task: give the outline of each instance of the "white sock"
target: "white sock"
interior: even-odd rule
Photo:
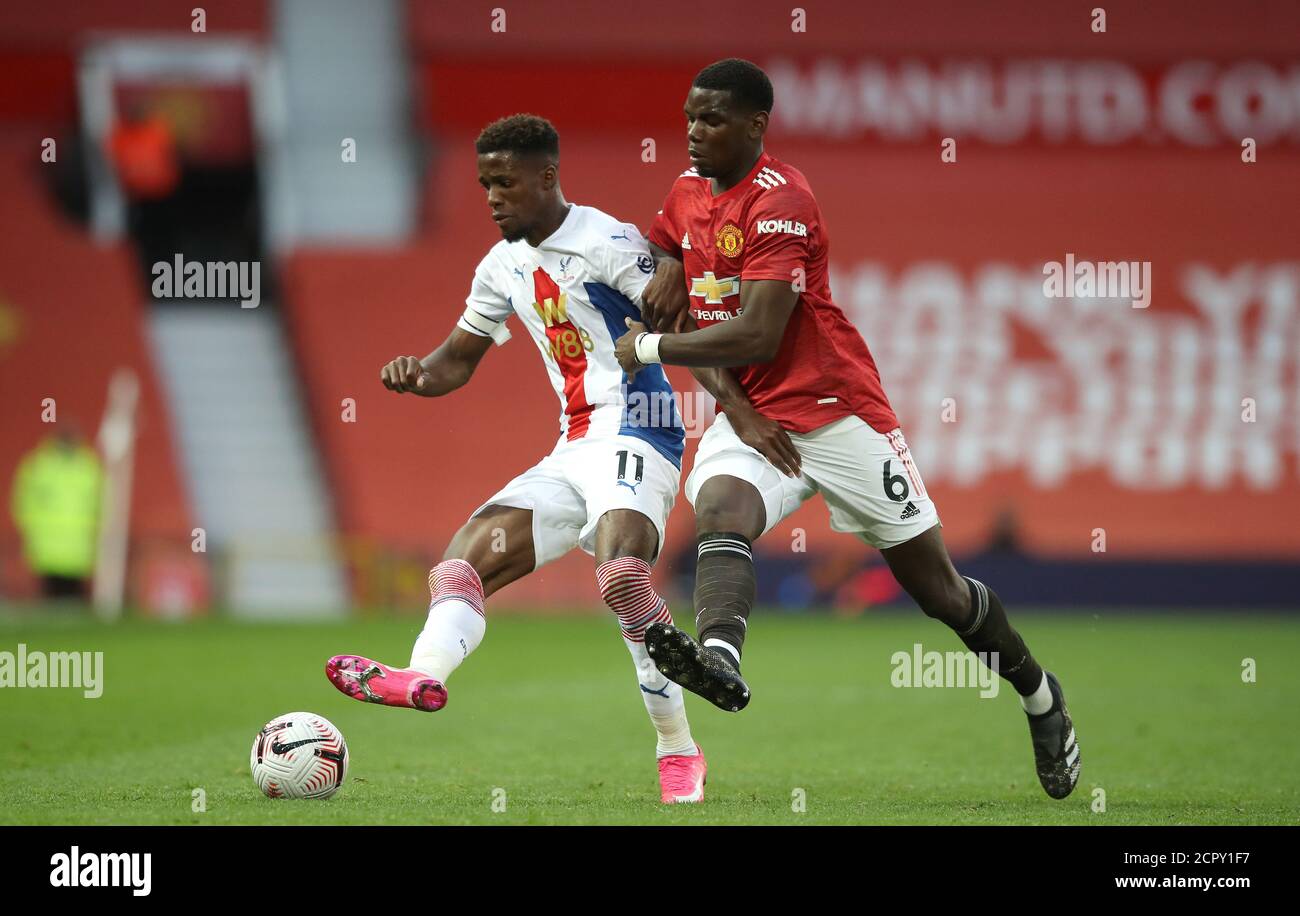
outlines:
[[[409,667],[427,674],[445,684],[450,674],[481,642],[485,632],[485,619],[466,602],[456,599],[446,599],[430,608],[425,626],[414,644]]]
[[[651,585],[649,564],[636,557],[623,557],[603,563],[597,570],[597,580],[603,599],[619,619],[622,635],[635,664],[642,697],[657,734],[657,757],[681,754],[692,756],[697,752],[687,721],[681,688],[658,672],[644,645],[645,628],[655,622],[671,623],[672,619],[666,604]]]
[[[459,559],[443,561],[431,571],[429,577],[431,602],[425,626],[414,644],[409,667],[445,683],[451,673],[482,642],[486,625],[483,609],[482,585],[477,573],[467,562]]]
[[[1034,693],[1020,698],[1024,710],[1031,715],[1040,715],[1049,711],[1053,703],[1053,698],[1045,672],[1040,683]]]
[[[648,653],[643,642],[635,642],[625,638],[624,642],[633,658],[642,695],[647,711],[657,733],[656,755],[660,757],[679,754],[693,756],[697,751],[686,716],[682,688],[659,673]]]
[[[737,667],[739,666],[740,660],[739,650],[729,642],[718,638],[710,638],[705,640],[703,644],[705,647],[718,648],[725,650],[734,660]]]

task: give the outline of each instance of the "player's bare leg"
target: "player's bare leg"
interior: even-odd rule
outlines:
[[[425,627],[417,639],[408,665],[399,669],[360,655],[342,655],[331,658],[326,665],[327,678],[342,692],[358,700],[431,712],[441,709],[447,701],[446,682],[452,671],[480,644],[485,630],[484,601],[488,595],[532,571],[535,565],[531,510],[491,505],[461,528],[445,552],[444,560],[429,572],[430,605]]]
[[[697,639],[670,624],[655,624],[646,630],[646,646],[661,674],[727,711],[739,711],[749,703],[750,691],[740,672],[740,658],[755,594],[755,581],[751,545],[765,529],[766,511],[761,496],[755,486],[734,476],[720,475],[705,481],[695,501],[698,555],[694,601]]]
[[[1081,764],[1080,749],[1058,680],[1035,661],[1020,635],[1011,626],[997,594],[980,581],[960,576],[951,561],[937,525],[905,543],[881,551],[897,581],[927,615],[950,626],[968,648],[986,664],[995,659],[991,668],[1015,687],[1028,717],[1038,776],[1045,791],[1054,799],[1068,796],[1078,781]]]
[[[633,659],[642,697],[657,734],[657,752],[662,801],[667,804],[702,802],[707,768],[705,758],[691,736],[680,686],[658,674],[644,644],[646,628],[652,624],[671,625],[672,618],[666,603],[650,583],[650,564],[658,551],[658,532],[649,518],[636,510],[616,509],[601,515],[596,531],[597,580],[603,600],[618,617],[624,642]]]

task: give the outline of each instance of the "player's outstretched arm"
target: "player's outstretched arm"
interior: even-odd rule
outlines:
[[[422,359],[411,356],[398,357],[385,365],[381,371],[381,381],[387,389],[400,393],[411,393],[427,397],[438,397],[449,393],[467,383],[492,343],[492,338],[469,333],[457,327],[437,349]]]
[[[648,328],[641,323],[629,322],[629,332],[616,341],[616,353],[623,370],[633,373],[646,364],[655,362],[693,367],[725,367],[742,366],[772,361],[779,350],[786,326],[800,295],[788,282],[781,280],[741,281],[741,312],[737,317],[689,333],[671,334],[646,334]],[[636,343],[643,333],[646,338]]]

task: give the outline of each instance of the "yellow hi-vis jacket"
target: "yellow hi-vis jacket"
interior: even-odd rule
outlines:
[[[24,554],[31,569],[39,575],[57,575],[87,579],[94,571],[102,472],[96,452],[88,446],[61,447],[51,438],[24,457],[16,473],[12,494],[12,510],[15,523],[23,539]]]

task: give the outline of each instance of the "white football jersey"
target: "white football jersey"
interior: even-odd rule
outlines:
[[[497,242],[476,268],[466,312],[457,325],[467,333],[493,337],[501,345],[510,337],[503,323],[513,312],[523,323],[540,352],[561,405],[561,437],[571,441],[588,436],[629,435],[643,439],[680,468],[685,433],[662,366],[646,366],[629,383],[615,356],[614,342],[627,331],[625,319],[641,320],[640,298],[655,269],[648,245],[634,225],[620,222],[598,209],[572,204],[562,225],[536,248],[525,240]]]

